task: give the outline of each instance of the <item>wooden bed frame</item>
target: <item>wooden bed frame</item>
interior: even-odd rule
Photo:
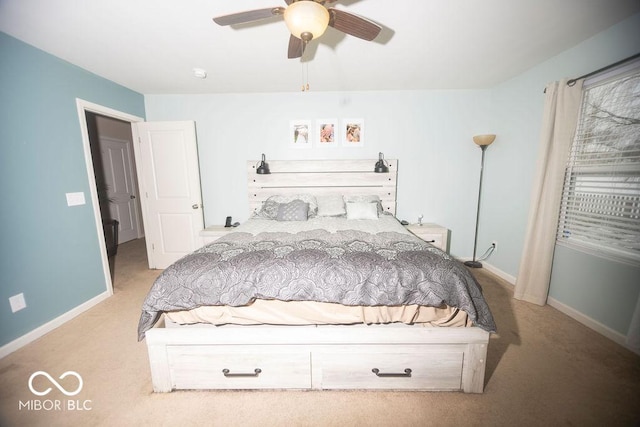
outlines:
[[[477,327],[427,327],[401,324],[377,325],[246,326],[176,325],[165,319],[166,325],[158,325],[145,333],[154,392],[168,392],[179,389],[350,389],[411,390],[451,390],[469,393],[483,393],[489,333]],[[373,173],[375,160],[333,160],[269,161],[271,175],[260,175],[255,172],[260,161],[250,161],[247,165],[250,210],[258,209],[262,202],[273,194],[378,194],[385,210],[395,215],[396,200],[397,160],[387,160],[390,173]]]

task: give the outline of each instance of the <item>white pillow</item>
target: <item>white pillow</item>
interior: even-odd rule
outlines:
[[[345,202],[376,202],[378,210],[378,215],[381,215],[384,211],[381,200],[380,200],[379,196],[374,194],[375,195],[356,195],[344,196]]]
[[[260,209],[255,216],[257,218],[272,219],[276,219],[278,212],[280,204],[272,200],[267,200],[263,202],[263,203]]]
[[[342,195],[320,195],[316,197],[318,208],[317,215],[326,217],[327,216],[342,216],[346,214],[345,204]]]
[[[378,220],[378,202],[346,202],[347,219],[371,219]]]
[[[365,194],[361,195],[345,195],[343,199],[347,202],[379,202],[380,200],[379,196],[374,194],[369,195]]]

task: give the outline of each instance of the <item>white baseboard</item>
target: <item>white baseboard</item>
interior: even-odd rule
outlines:
[[[627,343],[627,337],[620,333],[587,316],[551,297],[547,299],[547,304],[556,309],[593,330],[610,339],[616,343],[638,354],[640,354],[639,350],[630,347]]]
[[[516,278],[513,276],[482,260],[483,269],[484,268],[499,277],[506,281],[510,284],[514,286],[515,284]],[[459,258],[459,261],[463,262],[471,260],[471,258]]]
[[[499,269],[492,265],[487,263],[483,263],[483,267],[492,273],[496,275],[506,281],[513,286],[515,286],[516,277],[513,276]]]
[[[112,294],[106,291],[52,320],[1,347],[0,348],[0,359],[23,347],[41,337],[82,313],[108,298]]]
[[[640,355],[640,349],[630,345],[626,336],[585,315],[574,309],[550,297],[547,299],[547,304],[586,326],[635,353]],[[510,275],[490,264],[483,262],[483,268],[508,282],[515,287],[516,278]],[[461,259],[462,262],[469,259]]]

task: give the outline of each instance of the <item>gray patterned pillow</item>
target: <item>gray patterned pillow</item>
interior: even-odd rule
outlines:
[[[288,203],[284,203],[279,205],[276,220],[279,221],[305,221],[308,219],[308,215],[309,203],[306,203],[301,200],[296,199]]]
[[[288,203],[295,200],[300,200],[308,204],[308,218],[312,218],[316,216],[318,208],[317,201],[314,195],[306,194],[296,194],[294,195],[278,195],[270,196],[266,201],[273,201],[282,204]]]
[[[278,213],[278,209],[281,204],[277,202],[272,200],[266,200],[262,205],[261,209],[256,214],[257,217],[267,219],[276,219]]]

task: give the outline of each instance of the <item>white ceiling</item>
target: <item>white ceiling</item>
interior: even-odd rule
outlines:
[[[281,17],[236,27],[221,27],[213,23],[212,17],[246,10],[285,5],[284,0],[0,0],[0,30],[65,60],[143,94],[247,92],[299,92],[306,72],[312,91],[436,89],[472,89],[489,87],[509,79],[640,11],[639,0],[341,0],[334,7],[363,16],[381,25],[384,29],[372,43],[346,35],[331,28],[310,46],[311,61],[287,60],[288,31]],[[195,67],[207,70],[208,78],[200,81],[191,72]]]

